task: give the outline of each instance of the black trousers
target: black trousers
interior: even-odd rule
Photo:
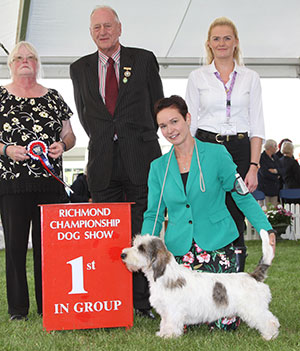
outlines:
[[[244,138],[242,139],[236,139],[228,141],[224,141],[223,144],[231,155],[234,161],[237,166],[237,171],[241,176],[244,179],[249,169],[250,159],[250,142],[249,138]],[[233,242],[234,246],[241,247],[245,246],[244,238],[245,224],[245,218],[244,214],[240,211],[229,192],[226,192],[226,205],[230,213],[234,220],[237,227],[239,233],[239,237]],[[199,137],[199,140],[206,142],[210,142],[212,141],[202,137]]]
[[[241,140],[235,140],[228,142],[225,141],[224,144],[237,166],[237,171],[244,180],[249,169],[250,161],[250,155],[251,151],[250,146],[250,142],[249,138],[245,138]],[[245,245],[244,239],[245,225],[245,217],[243,213],[239,209],[233,199],[230,193],[226,193],[226,204],[237,226],[239,233],[239,238],[235,240],[234,245],[238,247],[244,247]]]
[[[30,226],[31,224],[32,234],[34,269],[35,293],[37,308],[37,312],[42,314],[42,283],[41,260],[41,230],[40,211],[39,204],[48,204],[61,202],[61,195],[54,193],[49,193],[34,192],[30,193],[10,194],[0,196],[0,202],[1,218],[4,231],[6,263],[6,277],[7,289],[8,313],[12,315],[16,314],[27,315],[29,310],[29,299],[28,286],[26,274],[26,259]]]
[[[137,234],[140,233],[143,221],[143,215],[147,207],[147,196],[148,190],[147,185],[136,185],[131,182],[128,176],[121,157],[118,142],[114,142],[114,160],[111,180],[109,186],[102,191],[92,192],[92,198],[93,202],[134,202],[135,204],[131,206],[132,237]],[[133,274],[133,299],[134,307],[138,309],[150,309],[149,296],[150,296],[148,282],[143,273],[139,272]]]

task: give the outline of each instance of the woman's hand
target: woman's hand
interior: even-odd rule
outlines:
[[[257,173],[257,167],[251,165],[247,174],[246,175],[244,182],[248,189],[250,193],[251,193],[256,190],[258,184]]]
[[[14,161],[24,161],[30,159],[30,158],[27,154],[27,150],[24,146],[14,145],[8,145],[6,148],[6,155]]]
[[[64,144],[61,142],[55,142],[49,146],[49,149],[48,154],[51,158],[56,159],[60,157],[63,153],[65,151],[64,148]]]

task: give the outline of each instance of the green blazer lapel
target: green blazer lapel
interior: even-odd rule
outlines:
[[[196,149],[196,145],[195,145],[193,153],[192,158],[189,174],[187,181],[186,190],[187,194],[191,193],[189,192],[194,192],[196,186],[200,187],[200,172],[197,157]],[[203,171],[203,169],[205,158],[204,149],[202,145],[202,148],[200,143],[195,140],[196,144],[197,143],[197,147],[198,151],[200,164]]]
[[[116,110],[118,106],[122,97],[130,85],[131,81],[131,77],[133,75],[135,74],[134,65],[134,56],[130,54],[128,49],[125,47],[121,46],[120,60],[119,79],[119,92],[117,101],[116,106]],[[127,70],[131,73],[131,76],[129,77],[126,78],[124,74],[126,70],[125,67],[126,68],[131,68],[131,70]]]
[[[184,188],[181,176],[178,165],[175,155],[174,151],[173,154],[171,158],[169,169],[169,176],[171,176],[175,182],[175,183],[180,189],[182,193],[185,196]],[[176,189],[173,190],[176,191]],[[167,163],[166,164],[167,166]]]

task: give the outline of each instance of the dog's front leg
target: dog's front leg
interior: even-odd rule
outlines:
[[[160,329],[156,334],[157,336],[165,338],[180,337],[183,333],[183,323],[180,321],[173,318],[175,316],[172,316],[172,318],[167,318],[163,316],[161,316]]]

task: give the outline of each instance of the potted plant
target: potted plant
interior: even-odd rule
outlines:
[[[270,223],[277,233],[277,237],[280,238],[280,235],[285,233],[288,226],[291,225],[293,218],[293,214],[285,209],[280,205],[275,206],[270,204],[269,203],[265,211],[265,212]]]

